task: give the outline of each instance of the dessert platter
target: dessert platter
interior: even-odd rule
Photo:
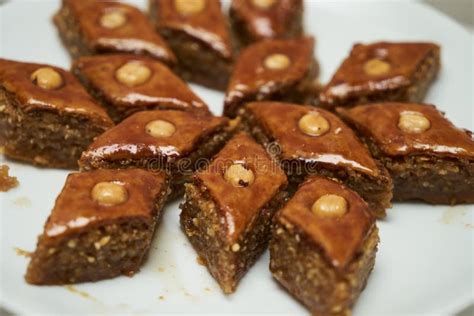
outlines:
[[[311,315],[454,314],[473,303],[474,200],[473,75],[472,36],[452,21],[427,7],[413,2],[335,2],[292,0],[167,0],[129,1],[66,0],[58,1],[13,1],[0,5],[0,201],[0,306],[14,313],[154,314],[254,314]]]

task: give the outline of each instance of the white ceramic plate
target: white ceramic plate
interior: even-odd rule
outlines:
[[[149,259],[138,274],[132,278],[121,277],[96,283],[81,284],[70,288],[58,286],[40,287],[27,285],[23,278],[28,260],[16,254],[15,247],[33,251],[39,234],[67,175],[66,171],[41,169],[8,161],[12,174],[19,178],[20,186],[7,193],[0,193],[1,247],[0,302],[9,310],[21,313],[161,313],[211,313],[308,315],[307,311],[280,288],[268,272],[268,253],[264,254],[244,278],[234,295],[224,296],[204,267],[196,263],[196,254],[180,230],[178,224],[178,202],[166,206],[164,220],[159,228]],[[473,301],[473,206],[453,207],[406,203],[396,205],[389,210],[387,219],[379,222],[381,241],[375,268],[355,308],[355,315],[450,314],[457,312]],[[399,1],[365,2],[330,1],[320,2],[308,0],[306,4],[306,30],[318,38],[316,53],[322,65],[322,80],[327,81],[354,42],[382,40],[421,40],[434,41],[442,45],[443,68],[439,78],[430,91],[426,100],[437,105],[459,126],[473,130],[473,77],[472,38],[464,29],[447,18],[423,5]],[[52,14],[59,6],[58,1],[12,1],[0,7],[0,45],[1,57],[27,61],[49,63],[68,68],[70,63],[68,55],[61,45],[51,21]],[[215,114],[221,114],[223,95],[200,87],[194,87],[196,92],[206,100]],[[145,8],[144,0],[135,4]]]

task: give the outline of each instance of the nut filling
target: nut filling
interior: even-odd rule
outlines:
[[[326,133],[330,130],[330,125],[327,119],[321,115],[317,113],[308,113],[302,117],[299,121],[298,125],[300,130],[305,134],[312,136],[320,136]]]
[[[206,0],[176,0],[174,1],[175,7],[175,9],[180,13],[184,15],[191,15],[196,14],[203,11],[205,7],[206,3]]]
[[[226,171],[224,175],[225,180],[231,184],[236,187],[247,187],[253,183],[255,178],[253,171],[247,167],[241,164],[236,163],[230,166]]]
[[[58,72],[53,69],[49,67],[42,67],[33,72],[31,76],[31,80],[38,86],[42,88],[47,90],[51,90],[59,88],[63,84],[63,80],[61,76]]]
[[[121,83],[127,86],[132,87],[143,84],[150,78],[152,73],[149,67],[146,66],[139,62],[128,62],[116,71],[116,79]]]
[[[388,62],[378,59],[375,58],[368,61],[364,64],[363,69],[365,73],[372,76],[376,76],[383,75],[389,73],[391,69],[391,65]]]
[[[124,203],[128,198],[128,194],[126,189],[122,183],[114,182],[98,182],[93,188],[91,192],[92,198],[99,204],[105,206],[112,206]]]
[[[100,21],[100,25],[105,28],[109,29],[113,29],[118,28],[122,26],[127,22],[127,18],[123,11],[114,10],[105,13],[101,16]]]
[[[429,129],[431,126],[429,119],[425,117],[422,113],[418,112],[410,111],[403,111],[400,115],[398,126],[402,131],[409,133],[421,133]]]
[[[326,217],[338,217],[342,216],[346,213],[348,208],[346,199],[338,195],[331,194],[327,194],[320,197],[313,205],[311,211],[316,215]]]
[[[289,67],[291,63],[289,57],[283,54],[272,54],[268,56],[267,56],[264,61],[264,65],[267,69],[274,70],[283,70]]]
[[[175,127],[172,123],[162,120],[155,120],[148,123],[145,128],[146,132],[150,135],[156,138],[166,137],[170,137],[171,136],[176,132],[176,128]]]

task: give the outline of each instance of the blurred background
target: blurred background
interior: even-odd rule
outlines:
[[[440,11],[449,16],[461,24],[473,34],[474,34],[474,0],[423,0],[421,1],[435,8]]]

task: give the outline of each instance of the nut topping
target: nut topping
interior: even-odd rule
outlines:
[[[327,194],[320,197],[313,205],[311,211],[316,215],[326,217],[339,217],[343,215],[347,212],[347,202],[345,198],[341,196],[333,194]]]
[[[151,72],[150,68],[140,62],[134,61],[125,64],[119,68],[116,72],[116,77],[119,82],[127,86],[132,87],[142,84],[147,81],[150,77],[152,72]]]
[[[117,10],[113,10],[105,13],[101,16],[100,21],[100,25],[105,28],[110,29],[114,29],[122,26],[126,23],[127,19],[126,15],[121,11]]]
[[[305,115],[299,120],[298,125],[301,131],[306,134],[310,136],[320,136],[326,133],[330,130],[330,125],[327,119],[320,114],[316,112],[310,112]]]
[[[92,188],[91,195],[94,201],[103,206],[112,206],[120,204],[125,202],[128,198],[128,194],[126,189],[123,184],[116,182],[99,182]]]
[[[261,9],[267,9],[273,6],[276,2],[276,0],[252,0],[253,5]]]
[[[264,65],[267,69],[274,70],[283,70],[289,67],[291,63],[289,57],[283,54],[275,53],[277,54],[272,54],[266,57],[264,61]]]
[[[422,113],[418,112],[409,111],[405,111],[400,114],[398,123],[398,127],[403,131],[409,133],[421,133],[429,129],[431,125],[429,119],[425,117]]]
[[[36,85],[44,89],[49,90],[56,89],[62,85],[63,81],[62,77],[57,71],[52,68],[48,67],[42,67],[33,72],[30,78]]]
[[[206,0],[174,0],[175,8],[180,14],[185,15],[191,15],[196,14],[204,10],[206,4]]]
[[[363,69],[365,73],[371,76],[377,76],[386,74],[390,71],[391,67],[391,66],[388,62],[375,58],[368,61],[364,64]]]
[[[226,171],[224,175],[224,179],[231,184],[236,187],[246,187],[250,185],[254,182],[255,177],[253,171],[241,164],[236,163],[230,166]]]
[[[161,120],[155,120],[148,123],[145,128],[146,132],[150,135],[156,138],[168,137],[172,136],[175,132],[176,130],[175,126],[171,123],[167,121]]]

